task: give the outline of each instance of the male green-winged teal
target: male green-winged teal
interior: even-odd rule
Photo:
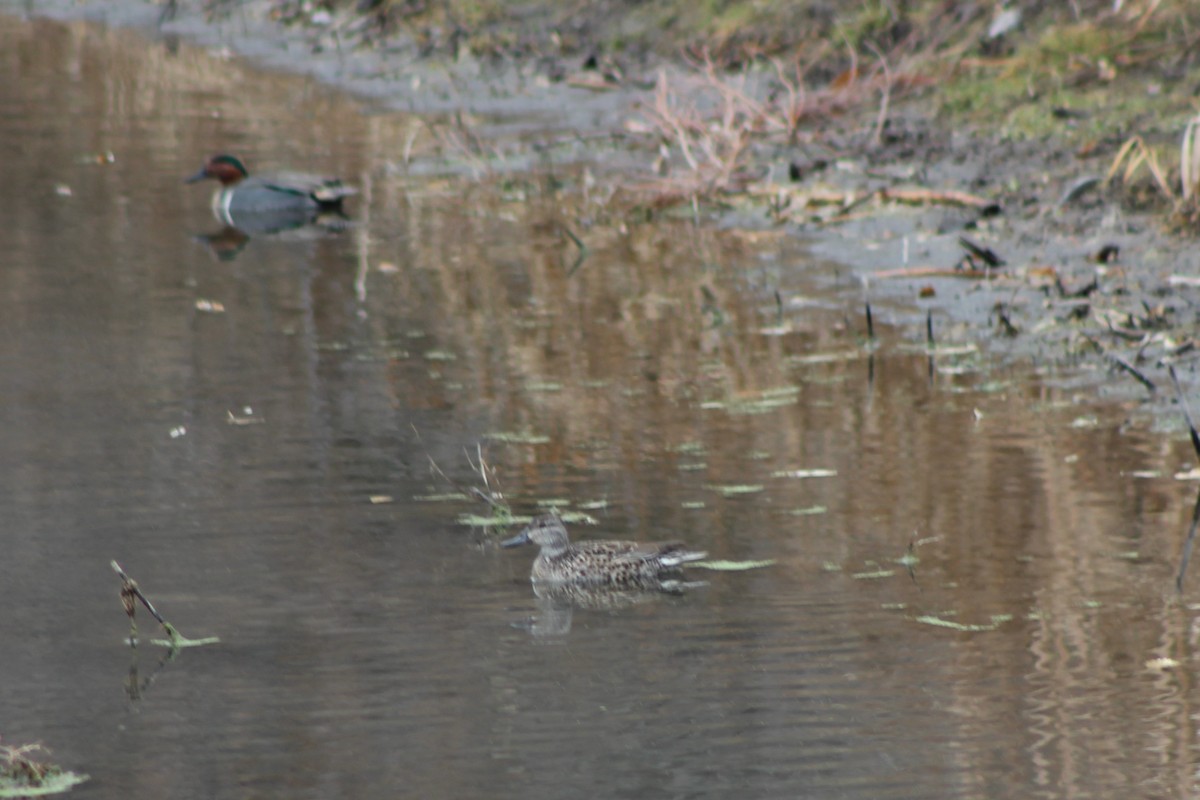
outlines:
[[[265,214],[310,213],[326,211],[340,211],[344,197],[357,193],[354,188],[343,184],[339,179],[304,173],[287,172],[250,176],[242,162],[232,155],[222,154],[209,157],[197,173],[186,179],[186,184],[215,178],[222,186],[213,196],[213,213],[227,224],[233,224],[234,215]]]
[[[581,584],[625,586],[658,585],[671,576],[679,574],[681,565],[706,558],[706,552],[690,550],[681,542],[645,543],[625,541],[588,541],[572,544],[562,520],[555,515],[545,515],[535,519],[518,535],[501,543],[502,547],[515,547],[529,543],[538,544],[540,551],[533,564],[531,578],[534,583],[559,584],[576,583]]]

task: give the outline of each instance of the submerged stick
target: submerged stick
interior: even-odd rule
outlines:
[[[874,341],[875,337],[874,333],[872,312],[869,300],[865,305],[865,311],[867,334],[867,340]]]
[[[1200,525],[1200,492],[1198,492],[1191,523],[1180,560],[1180,564],[1176,579],[1177,592],[1182,593],[1184,578],[1193,547],[1197,530]]]
[[[1193,419],[1183,391],[1173,365],[1168,367],[1169,374],[1173,382],[1187,423],[1192,444],[1197,456],[1200,457],[1200,437]]]

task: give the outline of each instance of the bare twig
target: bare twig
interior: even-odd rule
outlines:
[[[124,571],[117,561],[111,560],[111,567],[122,580],[121,597],[126,613],[132,620],[135,616],[134,612],[135,608],[134,599],[140,600],[143,605],[160,624],[165,626],[167,624],[138,586]]]

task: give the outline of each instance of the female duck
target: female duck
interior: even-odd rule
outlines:
[[[502,547],[514,547],[529,543],[539,545],[540,551],[532,567],[531,578],[534,583],[627,586],[653,585],[672,575],[677,575],[683,564],[704,559],[706,552],[690,550],[681,542],[643,543],[624,541],[588,541],[571,544],[564,523],[556,515],[546,515],[535,519],[518,535],[501,543]]]
[[[197,173],[186,179],[186,184],[208,179],[220,181],[221,187],[213,196],[213,213],[227,224],[232,224],[233,215],[340,211],[343,198],[356,193],[355,188],[342,184],[340,179],[302,173],[284,172],[251,177],[242,162],[234,156],[223,154],[209,157]]]

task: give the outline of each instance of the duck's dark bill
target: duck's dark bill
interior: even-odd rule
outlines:
[[[502,542],[500,546],[504,548],[508,548],[520,546],[529,543],[529,535],[528,528],[516,536]]]

